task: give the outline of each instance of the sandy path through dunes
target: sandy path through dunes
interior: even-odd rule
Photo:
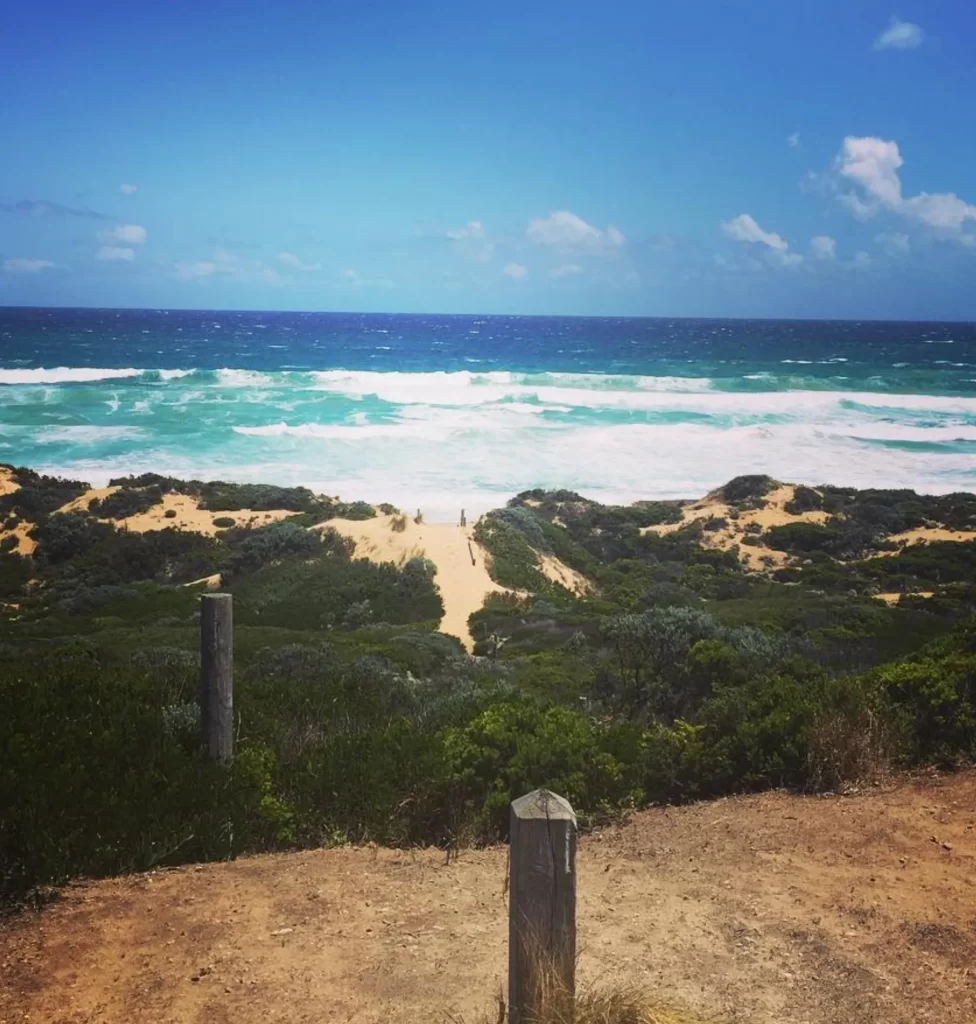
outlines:
[[[446,609],[440,627],[441,632],[458,637],[469,651],[473,648],[473,640],[468,627],[468,617],[482,607],[486,594],[506,591],[491,579],[485,563],[485,551],[471,538],[471,528],[442,523],[416,523],[407,516],[402,532],[393,529],[394,521],[402,521],[400,517],[380,515],[372,519],[360,521],[334,519],[320,525],[318,529],[331,528],[356,542],[356,557],[364,557],[376,562],[391,562],[400,565],[414,557],[428,557],[437,567],[435,581]]]

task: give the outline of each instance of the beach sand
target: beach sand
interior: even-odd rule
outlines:
[[[445,614],[440,627],[441,632],[458,637],[468,651],[473,650],[473,639],[468,628],[468,617],[481,608],[487,595],[507,591],[491,579],[486,564],[486,552],[473,540],[471,528],[447,523],[416,523],[407,516],[404,529],[398,532],[393,529],[394,522],[403,520],[395,516],[380,515],[375,518],[361,521],[332,519],[312,529],[332,528],[356,543],[355,557],[367,558],[375,562],[392,562],[400,566],[413,557],[426,557],[438,567],[435,581],[444,603]]]

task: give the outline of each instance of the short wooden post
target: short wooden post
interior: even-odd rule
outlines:
[[[232,598],[231,594],[210,594],[201,596],[201,714],[204,739],[210,759],[226,763],[233,755],[233,629]]]
[[[575,1002],[576,906],[576,875],[575,868],[577,825],[575,813],[566,799],[540,788],[511,803],[509,971],[509,1024],[529,1024],[537,1020],[572,1021]]]

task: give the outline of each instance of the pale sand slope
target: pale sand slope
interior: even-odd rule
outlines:
[[[790,560],[786,553],[761,545],[742,545],[742,538],[748,535],[747,528],[750,524],[757,524],[764,531],[772,527],[796,522],[823,523],[830,519],[829,514],[823,511],[811,511],[793,515],[785,510],[785,506],[793,497],[795,489],[794,485],[779,485],[765,496],[766,506],[760,509],[740,512],[737,520],[728,519],[732,507],[720,498],[717,492],[712,492],[700,501],[682,508],[682,518],[680,523],[646,527],[641,533],[667,534],[697,522],[704,522],[714,517],[728,520],[727,527],[702,534],[702,546],[726,550],[739,545],[739,558],[747,568],[756,571],[788,565]]]
[[[590,593],[593,589],[589,580],[576,570],[567,565],[554,556],[537,552],[539,561],[538,568],[551,582],[557,583],[578,596],[584,596]]]
[[[161,502],[143,513],[121,519],[105,520],[132,532],[145,532],[169,528],[175,528],[213,536],[220,529],[214,525],[214,519],[231,518],[237,526],[261,526],[293,516],[295,512],[287,510],[258,511],[246,509],[234,511],[209,511],[200,508],[196,499],[189,495],[173,492],[164,495]],[[94,488],[60,508],[59,512],[86,511],[93,500],[104,498],[116,492],[119,487]],[[175,517],[166,518],[166,511],[175,511]]]
[[[901,546],[942,541],[957,542],[965,542],[976,539],[976,531],[958,531],[950,530],[940,527],[923,527],[892,535],[887,539]],[[893,554],[898,552],[887,551],[878,553],[884,555]]]
[[[455,524],[435,523],[416,523],[408,516],[403,532],[393,531],[394,516],[379,515],[372,519],[361,521],[333,519],[312,528],[320,530],[330,528],[356,542],[355,555],[378,563],[389,562],[400,565],[415,557],[426,557],[438,567],[435,581],[444,603],[445,613],[440,626],[441,632],[458,637],[468,651],[473,650],[473,640],[468,627],[468,617],[481,608],[487,595],[507,591],[492,580],[487,569],[485,551],[472,539],[470,529]]]
[[[23,556],[30,556],[36,547],[36,543],[27,535],[33,524],[22,522],[15,527],[9,530],[0,527],[0,542],[12,536],[17,539],[17,545],[14,551]],[[5,468],[0,468],[0,496],[13,493],[20,489],[20,485],[14,480],[12,472]]]

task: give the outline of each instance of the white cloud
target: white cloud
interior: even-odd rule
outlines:
[[[873,137],[849,137],[844,140],[842,151],[835,160],[835,168],[841,176],[859,185],[865,194],[863,198],[854,192],[838,197],[859,219],[866,220],[886,209],[932,228],[939,235],[956,239],[966,244],[964,230],[967,221],[976,219],[976,205],[968,203],[953,193],[920,193],[916,196],[905,198],[898,172],[904,162],[896,142]]]
[[[553,212],[549,216],[530,219],[525,235],[532,242],[565,250],[596,251],[613,251],[623,246],[626,240],[622,232],[615,225],[610,225],[604,230],[589,224],[573,212],[565,210]]]
[[[832,260],[836,258],[836,241],[831,236],[820,235],[812,238],[810,242],[810,248],[815,258],[822,260]]]
[[[800,136],[799,132],[793,132],[792,134],[788,135],[786,140],[788,145],[792,148],[797,148],[800,144]]]
[[[445,233],[447,238],[454,240],[476,239],[483,239],[485,236],[485,231],[481,222],[476,220],[470,220],[463,227],[449,230]]]
[[[722,228],[727,235],[737,241],[748,243],[760,243],[774,250],[785,252],[788,248],[788,243],[778,234],[764,231],[750,214],[745,213],[721,224]]]
[[[528,268],[523,265],[514,262],[510,262],[503,268],[503,274],[513,280],[523,280],[527,278],[529,274]]]
[[[564,264],[552,270],[549,275],[552,278],[558,279],[566,277],[579,275],[583,273],[583,269],[579,265],[573,264]]]
[[[259,282],[272,285],[279,285],[285,283],[278,271],[259,260],[245,259],[226,249],[219,248],[214,251],[213,259],[188,262],[177,261],[172,265],[178,279],[185,281],[205,280],[217,275],[225,276],[237,281],[248,283]]]
[[[218,265],[212,261],[197,261],[188,263],[184,262],[175,262],[174,267],[177,277],[183,280],[191,280],[209,277],[218,271]]]
[[[907,50],[921,46],[925,38],[925,33],[919,25],[903,21],[896,16],[892,16],[887,27],[874,41],[873,48],[877,51],[892,49]]]
[[[893,256],[906,255],[910,252],[911,248],[909,236],[903,233],[883,233],[876,236],[875,241],[887,255]]]
[[[97,236],[99,241],[106,244],[119,243],[130,245],[140,245],[146,242],[148,234],[146,228],[140,225],[130,224],[123,224],[111,229],[105,229],[98,232]]]
[[[39,273],[47,269],[53,269],[57,267],[57,264],[49,260],[18,257],[5,259],[3,265],[4,272],[19,273]]]
[[[133,248],[113,246],[101,246],[97,253],[96,258],[102,261],[123,261],[130,262],[134,260],[135,254]]]
[[[137,185],[129,183],[124,183],[120,185],[120,192],[125,195],[128,196],[134,195],[138,189]]]
[[[297,255],[287,252],[278,252],[277,257],[278,261],[287,266],[301,271],[312,272],[321,270],[321,265],[319,262],[311,263],[304,263]]]
[[[855,255],[853,261],[853,267],[856,269],[868,269],[873,262],[870,254],[865,251],[858,251]]]
[[[346,269],[341,271],[331,286],[347,288],[397,288],[396,282],[387,278],[369,279],[363,278],[355,269]]]
[[[721,226],[726,235],[735,240],[743,243],[760,245],[764,247],[767,263],[787,267],[795,267],[803,262],[804,256],[789,251],[789,243],[777,233],[764,231],[751,215],[743,213],[729,221],[722,222]]]

